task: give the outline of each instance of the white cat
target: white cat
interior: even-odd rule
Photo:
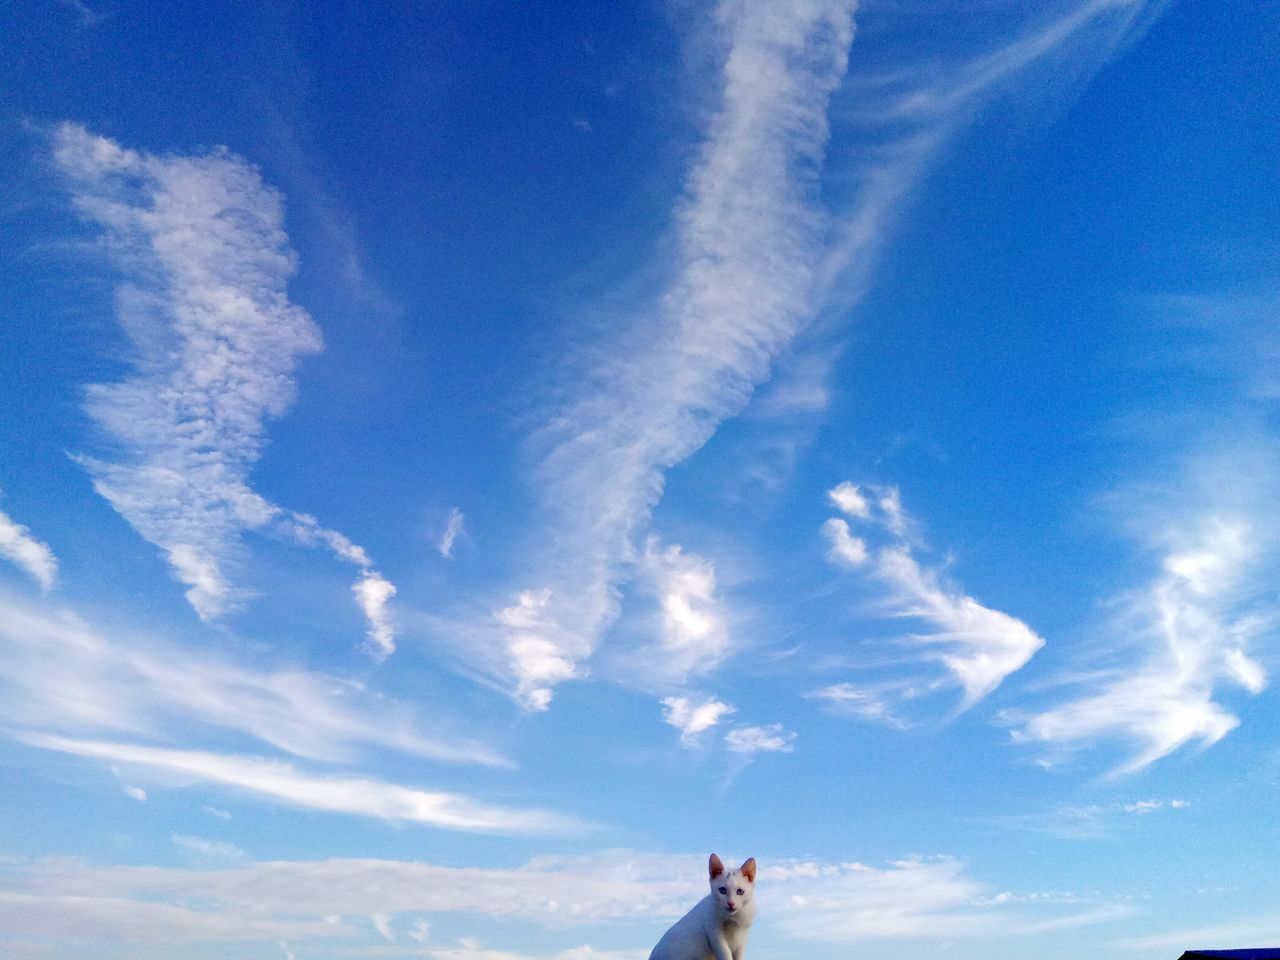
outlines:
[[[748,859],[737,870],[727,871],[719,858],[713,853],[708,860],[711,892],[664,934],[650,954],[649,960],[743,960],[751,924],[755,916],[754,887],[756,864],[754,858]]]

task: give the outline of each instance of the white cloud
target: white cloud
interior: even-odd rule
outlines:
[[[244,851],[233,844],[221,841],[215,841],[190,835],[180,834],[171,834],[171,842],[178,848],[203,860],[214,861],[232,861],[245,859],[246,855]]]
[[[661,701],[664,708],[663,721],[681,731],[681,741],[689,745],[697,742],[700,734],[717,725],[722,718],[735,712],[735,708],[712,698],[708,698],[700,704],[695,705],[686,697],[668,696]]]
[[[1266,671],[1245,652],[1267,621],[1258,617],[1258,610],[1237,610],[1258,551],[1247,519],[1210,515],[1191,525],[1194,532],[1182,535],[1162,559],[1162,575],[1133,598],[1126,611],[1127,621],[1114,628],[1123,635],[1135,633],[1147,651],[1137,664],[1121,668],[1097,682],[1096,689],[1058,706],[1021,719],[1014,735],[1017,740],[1070,746],[1105,739],[1121,739],[1134,745],[1137,752],[1115,772],[1139,770],[1190,742],[1211,746],[1238,725],[1238,719],[1213,699],[1217,686],[1225,680],[1256,694],[1266,686]]]
[[[173,645],[93,628],[69,612],[52,612],[0,595],[0,717],[24,727],[75,733],[108,731],[161,737],[178,728],[193,736],[203,730],[236,730],[277,748],[307,758],[331,761],[350,760],[358,746],[374,746],[444,761],[506,765],[504,758],[467,736],[426,736],[410,710],[331,676],[290,668],[258,669]]]
[[[369,624],[367,634],[367,648],[376,659],[382,660],[395,651],[395,636],[387,608],[388,601],[397,593],[395,586],[373,570],[367,570],[352,588]]]
[[[617,585],[629,576],[635,555],[634,537],[640,535],[661,492],[665,469],[699,450],[723,419],[744,409],[754,386],[767,378],[771,358],[790,340],[809,308],[810,265],[820,224],[807,171],[821,163],[826,141],[825,104],[843,75],[852,31],[851,0],[829,0],[805,5],[727,7],[721,22],[728,42],[721,97],[700,156],[688,178],[687,199],[676,214],[678,252],[672,281],[648,314],[632,319],[596,374],[587,378],[601,388],[569,400],[540,440],[552,448],[541,465],[549,518],[547,552],[535,561],[551,598],[539,638],[564,663],[561,677],[573,676],[618,612]],[[549,703],[554,678],[549,676],[525,702]],[[525,658],[516,657],[512,670],[520,687]]]
[[[287,763],[265,759],[101,741],[91,741],[41,734],[18,735],[21,741],[35,747],[127,765],[161,775],[234,788],[277,803],[314,810],[426,824],[447,829],[492,833],[538,833],[582,828],[582,824],[548,812],[490,806],[459,794],[424,790],[353,776],[321,776],[304,773]]]
[[[902,700],[914,698],[918,693],[910,683],[895,683],[860,686],[845,682],[832,685],[810,693],[810,697],[823,702],[836,712],[856,719],[883,724],[894,729],[905,730],[910,725],[896,715],[896,704]]]
[[[992,692],[1008,676],[1025,665],[1045,641],[1019,619],[983,605],[943,582],[939,571],[922,566],[913,555],[911,546],[903,541],[911,525],[896,488],[876,488],[875,513],[862,497],[852,505],[865,513],[850,513],[889,530],[891,541],[872,552],[863,539],[853,537],[845,520],[833,517],[824,523],[823,532],[831,543],[830,560],[857,569],[866,569],[885,589],[884,603],[891,616],[923,622],[930,631],[911,634],[904,642],[922,651],[921,657],[941,663],[964,692],[961,708],[967,708]],[[918,692],[917,684],[905,682],[878,685],[875,697],[864,688],[836,684],[813,695],[842,707],[847,714],[871,720],[888,720],[893,726],[901,722],[891,716],[889,694],[904,699]],[[857,490],[845,482],[827,494],[834,504]]]
[[[1033,86],[1055,90],[1103,63],[1121,39],[1132,34],[1146,5],[1138,0],[1085,3],[1010,40],[1002,38],[960,65],[944,69],[935,61],[892,77],[860,77],[872,109],[844,110],[840,120],[865,126],[848,140],[863,145],[856,156],[840,156],[830,184],[825,183],[829,101],[844,81],[853,31],[853,0],[722,4],[714,21],[718,42],[700,48],[724,53],[719,73],[702,87],[716,92],[701,150],[689,173],[661,273],[669,279],[648,306],[608,320],[611,341],[581,352],[569,390],[546,416],[546,427],[533,438],[545,522],[533,540],[522,596],[547,596],[536,628],[522,623],[516,643],[504,623],[512,601],[505,599],[483,625],[454,625],[454,649],[471,667],[512,691],[527,707],[546,708],[559,681],[578,676],[621,610],[623,588],[633,577],[652,512],[662,495],[667,470],[700,450],[726,418],[739,415],[799,333],[818,313],[848,304],[864,286],[891,218],[950,136],[1025,69],[1043,67]],[[801,398],[782,398],[778,412],[820,408],[825,401],[822,385],[810,378]],[[833,186],[830,211],[821,202],[826,186]]]
[[[1010,674],[1024,666],[1045,641],[1021,621],[1005,613],[986,607],[969,597],[941,586],[937,572],[921,568],[905,545],[881,550],[877,563],[877,575],[890,587],[898,615],[924,621],[934,628],[934,632],[913,635],[912,639],[920,644],[944,648],[938,657],[965,690],[964,706],[970,706],[990,693]]]
[[[438,549],[441,556],[451,560],[453,547],[458,536],[462,533],[465,523],[464,515],[459,508],[454,507],[451,511],[438,545]]]
[[[867,545],[863,539],[853,536],[847,523],[841,518],[829,518],[823,525],[822,531],[831,544],[829,558],[855,567],[864,565],[868,559]]]
[[[763,726],[741,727],[728,731],[725,736],[726,747],[732,752],[750,754],[765,752],[790,752],[794,750],[795,733],[784,729],[782,725],[776,723]]]
[[[895,487],[881,488],[878,492],[879,497],[877,505],[882,514],[884,522],[891,532],[900,537],[905,537],[907,526],[907,519],[902,507],[899,490]]]
[[[208,904],[207,920],[250,914],[264,925],[284,916],[302,926],[330,916],[386,918],[388,924],[408,914],[422,931],[424,913],[470,914],[485,918],[520,918],[548,927],[633,923],[638,919],[668,923],[705,892],[704,854],[684,856],[617,850],[576,857],[545,857],[515,868],[447,867],[418,862],[365,859],[266,862],[221,869],[179,870],[150,867],[95,867],[63,860],[44,861],[28,869],[19,889],[32,901],[139,902],[167,901]],[[762,858],[758,894],[762,908],[778,928],[801,939],[830,944],[885,940],[949,941],[959,937],[994,938],[1043,931],[1114,918],[1118,911],[1083,897],[998,894],[970,874],[963,860],[938,857],[897,861],[885,866]],[[431,956],[468,956],[485,949],[476,941],[461,941],[455,946],[431,946]],[[556,956],[569,960],[593,960],[616,955],[583,947]],[[67,927],[75,930],[78,915],[67,912]]]
[[[519,595],[546,597],[536,624],[521,623],[516,641],[504,622],[513,606],[503,605],[484,626],[457,625],[455,650],[472,666],[512,690],[527,707],[545,708],[558,681],[586,674],[583,665],[619,612],[622,585],[632,577],[651,511],[662,494],[666,469],[698,451],[724,418],[739,413],[778,355],[815,311],[857,287],[867,273],[891,214],[951,133],[1019,73],[1036,63],[1077,77],[1103,62],[1121,39],[1131,34],[1146,5],[1119,1],[1086,3],[953,69],[905,70],[890,84],[864,77],[877,100],[896,98],[928,109],[886,111],[870,136],[888,138],[870,164],[861,158],[840,176],[862,185],[830,224],[815,200],[827,142],[827,102],[843,75],[852,29],[849,3],[740,5],[724,13],[722,94],[677,217],[671,280],[650,309],[609,325],[622,331],[613,343],[588,352],[583,376],[568,379],[589,387],[563,401],[535,442],[544,453],[537,476],[544,489],[545,531],[527,566],[537,571],[537,588]]]
[[[129,150],[73,124],[63,124],[54,136],[53,157],[66,177],[78,210],[101,230],[105,248],[124,278],[117,290],[117,313],[134,349],[132,376],[119,383],[90,386],[85,409],[124,451],[119,463],[81,456],[78,461],[92,474],[95,488],[142,536],[162,550],[198,616],[212,621],[237,608],[248,595],[232,575],[242,555],[241,533],[266,528],[303,543],[320,543],[361,569],[362,581],[375,576],[365,552],[340,533],[321,528],[314,518],[271,504],[249,488],[248,477],[264,446],[266,421],[284,414],[294,397],[293,371],[299,357],[322,349],[320,332],[306,312],[288,300],[285,287],[296,263],[283,230],[282,201],[249,164],[223,149],[201,156],[160,156]],[[387,625],[373,622],[379,652],[389,645]]]
[[[27,935],[82,940],[88,938],[124,941],[175,943],[206,942],[277,941],[283,937],[294,939],[349,936],[351,929],[312,920],[269,919],[246,912],[218,912],[146,901],[89,894],[76,896],[37,895],[0,891],[0,927],[9,935]]]
[[[1275,942],[1280,926],[1280,913],[1268,913],[1230,919],[1219,923],[1186,928],[1170,929],[1165,925],[1156,933],[1126,938],[1114,941],[1114,946],[1128,953],[1152,953],[1159,952],[1171,955],[1175,952],[1185,950],[1188,946],[1231,943],[1268,943]]]
[[[650,538],[641,561],[641,572],[647,587],[656,595],[661,609],[660,640],[657,649],[645,649],[635,667],[649,676],[681,681],[691,674],[705,673],[717,667],[727,652],[730,639],[725,614],[716,596],[716,575],[711,562],[676,545],[660,550],[656,538]]]
[[[13,521],[7,514],[0,512],[0,554],[29,575],[46,591],[51,590],[56,577],[58,565],[56,557],[49,546],[33,537],[29,529]]]
[[[1074,841],[1085,841],[1113,838],[1118,831],[1130,828],[1125,819],[1164,811],[1185,810],[1191,805],[1186,801],[1177,799],[1149,799],[1130,802],[1121,802],[1082,804],[1058,804],[1046,811],[997,817],[992,822],[1002,826]]]
[[[1114,919],[1126,910],[1104,904],[1073,913],[1063,912],[1064,904],[1039,901],[1032,912],[1016,896],[991,897],[982,883],[967,875],[965,862],[947,857],[896,861],[884,869],[857,864],[789,864],[790,873],[773,902],[782,914],[778,920],[782,929],[798,938],[828,943],[848,943],[882,940],[952,941],[961,938],[996,938],[1034,933]]]
[[[469,913],[501,918],[518,918],[556,927],[631,920],[636,917],[677,917],[705,892],[705,855],[689,856],[623,851],[606,851],[580,857],[543,857],[518,867],[453,867],[413,861],[332,858],[312,861],[270,861],[217,869],[167,869],[152,867],[95,867],[56,858],[36,865],[20,889],[45,895],[69,897],[116,896],[203,903],[235,915],[248,910],[256,916],[322,917],[397,917],[404,914]]]
[[[1163,809],[1186,809],[1190,804],[1186,801],[1176,799],[1168,800],[1150,799],[1124,805],[1124,812],[1139,814],[1146,814]]]
[[[831,400],[831,393],[828,381],[838,355],[832,350],[811,350],[807,352],[787,352],[776,359],[772,378],[756,392],[746,415],[756,420],[795,420],[801,418],[808,419],[827,410]]]
[[[548,616],[552,595],[550,590],[523,592],[515,604],[497,612],[497,621],[508,630],[506,648],[516,684],[515,695],[530,709],[544,709],[549,705],[553,686],[578,675],[578,669],[573,657],[566,654],[567,640],[558,624]]]
[[[828,492],[828,499],[843,512],[849,516],[861,519],[870,519],[871,515],[870,505],[857,486],[848,481],[844,481]]]
[[[146,791],[143,788],[131,785],[123,785],[122,788],[126,795],[139,802],[145,802],[148,798]]]

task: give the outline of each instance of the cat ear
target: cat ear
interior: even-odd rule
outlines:
[[[721,860],[716,854],[712,853],[709,859],[709,875],[712,880],[724,872],[724,866]]]
[[[754,858],[750,858],[744,862],[740,868],[740,872],[746,877],[749,882],[754,883],[756,876],[756,862]]]

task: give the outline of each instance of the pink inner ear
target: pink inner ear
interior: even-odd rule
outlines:
[[[724,866],[718,856],[713,853],[710,857],[709,862],[709,870],[710,878],[713,879],[720,875],[724,872]]]
[[[756,875],[756,863],[754,858],[750,858],[740,868],[741,872],[750,882],[754,883]]]

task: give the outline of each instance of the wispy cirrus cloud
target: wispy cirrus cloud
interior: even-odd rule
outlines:
[[[1191,806],[1187,800],[1151,798],[1143,800],[1082,804],[1061,803],[1046,811],[998,817],[993,822],[1000,826],[1070,840],[1095,840],[1111,837],[1125,826],[1125,821],[1163,811],[1167,813],[1185,810]]]
[[[801,939],[829,943],[845,943],[889,940],[950,941],[956,939],[991,939],[1037,933],[1112,919],[1128,911],[1122,905],[1082,904],[1074,898],[1039,901],[1037,910],[1026,910],[1027,904],[1037,902],[1006,893],[992,893],[986,885],[969,874],[964,861],[949,857],[901,859],[882,869],[861,864],[794,863],[784,866],[789,875],[781,883],[789,899],[780,920],[783,929]]]
[[[448,867],[423,862],[365,859],[266,862],[221,869],[186,870],[145,867],[97,867],[61,860],[25,864],[2,884],[30,902],[109,903],[140,901],[206,904],[205,918],[215,919],[248,911],[265,924],[285,917],[300,925],[322,917],[339,918],[348,933],[355,918],[380,917],[389,929],[439,913],[487,918],[518,918],[549,927],[634,923],[637,918],[662,920],[679,916],[705,892],[703,855],[687,856],[613,849],[584,857],[543,857],[514,868]],[[974,877],[961,859],[938,857],[898,860],[881,867],[855,863],[761,859],[760,904],[782,929],[804,940],[830,944],[881,940],[950,941],[957,938],[996,939],[1112,919],[1125,907],[1069,895],[1022,894],[996,890]],[[72,908],[64,916],[69,932],[78,928],[78,913]]]
[[[680,730],[682,742],[689,746],[698,742],[701,734],[717,725],[721,719],[735,712],[735,707],[709,697],[699,704],[684,696],[668,696],[662,700],[664,722]]]
[[[321,527],[313,517],[274,505],[251,489],[248,477],[264,446],[267,420],[283,415],[294,398],[293,371],[300,357],[322,349],[320,331],[305,310],[289,301],[285,290],[296,260],[283,230],[282,200],[245,161],[223,149],[199,156],[161,156],[127,149],[69,122],[56,128],[52,155],[81,214],[99,230],[106,252],[123,277],[116,291],[116,313],[132,345],[131,376],[119,382],[88,387],[86,409],[116,447],[114,459],[78,456],[98,491],[141,535],[161,550],[199,617],[212,621],[240,607],[249,593],[234,580],[245,530],[268,530],[301,543],[322,546],[360,570],[357,593],[370,617],[369,650],[380,658],[394,650],[390,625],[378,604],[369,605],[369,584],[382,585],[382,603],[390,594],[364,550],[341,533]]]
[[[730,645],[728,617],[717,595],[717,577],[711,562],[676,545],[661,549],[655,537],[650,537],[638,562],[638,576],[645,590],[657,599],[660,611],[656,627],[657,642],[642,649],[635,659],[644,661],[644,666],[637,665],[637,672],[652,681],[659,679],[682,683],[688,678],[714,670],[726,655]]]
[[[1114,944],[1118,949],[1128,952],[1160,952],[1170,953],[1181,950],[1201,948],[1212,949],[1212,945],[1227,943],[1273,943],[1280,934],[1280,913],[1264,913],[1234,918],[1217,923],[1171,929],[1169,924],[1162,924],[1159,932],[1116,940]]]
[[[33,536],[28,528],[15,522],[5,512],[0,512],[0,554],[31,577],[47,592],[53,587],[58,567],[57,558],[50,547]]]
[[[578,676],[620,611],[623,586],[635,575],[652,510],[661,498],[667,469],[698,452],[725,419],[741,413],[775,361],[812,319],[834,305],[847,306],[864,284],[891,219],[947,141],[1016,76],[1035,67],[1077,76],[1097,66],[1140,24],[1149,5],[1137,0],[1095,0],[1008,38],[952,68],[902,72],[893,84],[865,77],[874,106],[842,120],[861,125],[862,153],[840,157],[840,199],[829,205],[823,199],[830,100],[844,80],[854,28],[852,0],[819,0],[803,3],[724,3],[717,9],[720,96],[709,115],[702,151],[686,179],[685,197],[675,212],[668,281],[649,307],[610,325],[622,333],[590,355],[578,391],[560,404],[537,439],[542,455],[537,476],[548,521],[533,551],[537,586],[518,595],[540,598],[537,624],[523,617],[515,630],[506,629],[512,606],[503,604],[491,624],[497,630],[471,658],[529,708],[545,709],[557,683]],[[823,394],[811,384],[789,408],[822,409]],[[463,630],[471,647],[478,631]]]
[[[950,677],[917,682],[899,681],[861,686],[845,683],[829,686],[811,695],[854,717],[901,726],[891,707],[946,685],[960,686],[964,693],[960,708],[965,710],[992,692],[1009,675],[1022,668],[1043,645],[1045,641],[1021,620],[983,605],[944,581],[941,570],[924,566],[915,558],[913,545],[903,539],[912,524],[896,488],[874,488],[869,498],[856,486],[845,481],[827,493],[829,501],[878,537],[888,533],[888,542],[873,549],[863,537],[853,535],[845,518],[829,518],[822,530],[831,545],[828,559],[839,565],[868,573],[884,590],[880,605],[887,616],[921,623],[928,628],[895,641],[917,651],[920,659],[940,662]]]
[[[743,754],[778,752],[788,753],[794,750],[795,733],[787,730],[778,722],[770,725],[739,727],[727,732],[725,736],[726,748],[732,752]]]
[[[350,775],[321,775],[304,772],[289,763],[258,757],[221,754],[108,741],[79,739],[45,734],[18,734],[16,738],[30,746],[126,766],[171,780],[209,784],[244,792],[263,800],[310,810],[424,824],[444,829],[484,833],[541,833],[580,830],[585,824],[550,812],[489,805],[457,793],[431,791]]]
[[[556,682],[575,675],[619,610],[617,586],[637,558],[635,543],[661,493],[665,469],[701,448],[723,419],[743,409],[755,385],[767,377],[771,356],[791,338],[809,308],[810,272],[822,219],[814,204],[826,133],[826,102],[843,75],[853,29],[851,0],[803,4],[725,4],[718,13],[728,51],[719,77],[723,88],[700,155],[686,182],[687,195],[675,215],[676,256],[669,284],[649,310],[631,318],[618,350],[610,346],[590,381],[596,386],[568,401],[539,440],[550,450],[539,469],[552,532],[536,566],[545,571],[546,623],[538,636],[558,652],[558,668],[550,674],[534,668],[547,660],[541,646],[522,636],[505,641],[518,694],[528,706],[545,707]]]
[[[1280,450],[1271,427],[1277,396],[1274,365],[1278,344],[1273,317],[1278,298],[1272,276],[1224,293],[1140,298],[1140,311],[1168,336],[1154,362],[1186,369],[1190,388],[1183,396],[1153,396],[1150,409],[1129,411],[1118,431],[1127,445],[1150,451],[1155,464],[1103,496],[1103,513],[1137,550],[1147,572],[1143,581],[1111,598],[1112,615],[1094,628],[1108,656],[1089,665],[1084,680],[1069,683],[1074,693],[1054,707],[1007,713],[1016,741],[1049,747],[1048,760],[1090,744],[1122,744],[1131,754],[1111,770],[1113,775],[1135,772],[1188,745],[1212,746],[1241,723],[1229,702],[1233,689],[1256,697],[1267,688],[1280,615],[1273,588],[1279,557],[1275,547],[1280,530]]]
[[[891,681],[871,684],[857,684],[846,682],[831,685],[809,693],[810,698],[821,702],[833,712],[856,719],[881,724],[899,730],[909,729],[910,724],[897,715],[903,701],[914,699],[928,692],[927,685],[914,683],[910,681]]]
[[[136,899],[93,895],[74,896],[44,895],[38,896],[0,890],[0,927],[9,935],[105,940],[112,942],[225,942],[291,939],[309,939],[350,936],[351,928],[317,919],[303,921],[246,916],[243,912],[218,912]]]
[[[1134,772],[1194,741],[1210,747],[1238,725],[1239,719],[1214,699],[1220,685],[1227,683],[1257,695],[1267,686],[1267,671],[1249,655],[1250,645],[1276,624],[1276,611],[1248,604],[1259,546],[1248,519],[1211,514],[1176,536],[1182,543],[1162,557],[1159,577],[1128,600],[1124,617],[1113,626],[1128,650],[1136,639],[1145,650],[1136,663],[1118,666],[1091,680],[1094,688],[1060,705],[1026,717],[1012,712],[1008,717],[1019,724],[1013,735],[1019,741],[1068,747],[1115,739],[1131,744],[1136,752],[1113,772]]]
[[[175,833],[171,835],[171,841],[175,847],[202,860],[214,862],[226,862],[246,859],[246,852],[233,844],[222,841],[216,841],[192,835]]]
[[[150,641],[91,626],[69,611],[55,612],[0,594],[0,715],[7,723],[30,729],[71,733],[125,733],[159,738],[178,728],[187,736],[232,732],[245,734],[275,748],[309,759],[338,762],[352,759],[360,747],[387,749],[442,761],[502,765],[509,762],[469,736],[427,735],[412,711],[337,678],[304,670],[285,668],[256,669],[201,651],[196,653],[171,643]]]
[[[438,549],[441,556],[446,559],[453,559],[453,548],[458,536],[462,534],[465,524],[465,516],[458,507],[453,507],[450,512],[443,532],[439,540]]]

